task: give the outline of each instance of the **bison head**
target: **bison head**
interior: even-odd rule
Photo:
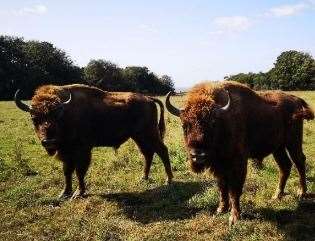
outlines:
[[[35,131],[42,145],[46,150],[49,155],[54,155],[58,149],[61,141],[61,129],[65,106],[71,102],[71,94],[69,91],[68,96],[65,101],[61,101],[59,96],[53,95],[35,95],[32,99],[32,103],[30,106],[22,102],[19,96],[20,90],[15,93],[15,102],[17,107],[22,110],[30,113],[32,121],[34,125]]]
[[[169,112],[175,116],[180,117],[184,134],[185,144],[189,155],[189,159],[192,170],[199,173],[210,167],[217,155],[216,150],[224,131],[223,121],[221,121],[228,110],[230,106],[230,96],[228,92],[224,91],[224,98],[228,102],[223,106],[218,104],[212,99],[205,101],[201,99],[195,98],[195,101],[187,102],[185,109],[179,109],[172,105],[170,101],[171,91],[166,98],[166,106]]]

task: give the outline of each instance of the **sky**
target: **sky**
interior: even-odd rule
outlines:
[[[232,1],[222,0],[218,1],[202,0],[187,1],[181,0],[161,0],[157,1],[139,0],[128,1],[118,0],[65,1],[55,0],[48,1],[18,0],[2,1],[0,3],[0,34],[17,36],[22,37],[26,40],[34,40],[47,41],[64,50],[77,65],[84,66],[92,59],[103,59],[111,61],[122,67],[131,66],[146,66],[153,72],[159,75],[167,74],[173,78],[176,87],[189,87],[199,82],[207,80],[222,80],[225,76],[242,72],[250,72],[268,71],[273,65],[278,55],[283,51],[294,49],[306,52],[315,56],[315,0],[295,1],[284,0],[278,1],[264,0]]]

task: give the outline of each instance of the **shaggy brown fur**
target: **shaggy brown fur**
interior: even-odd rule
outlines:
[[[163,162],[169,183],[173,177],[167,148],[163,142],[163,137],[165,130],[163,103],[157,99],[134,93],[106,92],[94,87],[82,85],[75,85],[59,86],[47,85],[36,90],[31,102],[31,114],[35,129],[38,136],[49,155],[56,155],[63,162],[65,181],[65,188],[60,197],[68,197],[72,192],[72,186],[71,182],[73,172],[76,171],[77,176],[79,183],[79,187],[72,197],[82,196],[85,191],[84,177],[88,169],[90,162],[92,148],[98,146],[105,146],[117,148],[128,139],[131,138],[135,141],[145,158],[144,173],[143,178],[148,179],[151,164],[154,153],[158,153]],[[70,103],[66,105],[61,105],[68,97],[71,92],[71,99]],[[157,109],[155,103],[159,104],[160,108],[160,120],[158,123]]]
[[[247,171],[247,158],[254,158],[260,160],[272,153],[280,169],[280,179],[275,198],[280,198],[284,193],[284,188],[292,166],[291,161],[286,151],[289,153],[298,170],[300,177],[299,195],[304,196],[306,192],[305,171],[305,157],[302,150],[303,119],[314,119],[314,114],[305,101],[300,98],[279,91],[255,92],[246,86],[233,82],[223,82],[219,84],[203,83],[196,86],[189,92],[184,108],[179,114],[183,125],[186,146],[189,152],[191,167],[194,172],[201,172],[207,169],[211,170],[217,179],[220,193],[220,201],[217,213],[225,212],[231,207],[230,225],[234,223],[240,216],[239,202]],[[224,111],[220,108],[228,102],[230,96],[230,107]]]

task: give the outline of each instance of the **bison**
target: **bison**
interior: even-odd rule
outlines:
[[[157,153],[163,162],[167,176],[167,182],[170,183],[173,177],[170,164],[168,150],[163,141],[163,136],[165,131],[164,112],[164,107],[162,102],[155,98],[145,96],[141,94],[125,92],[107,92],[94,87],[75,84],[62,86],[46,85],[38,88],[32,98],[30,106],[21,101],[19,95],[19,89],[15,95],[15,102],[18,108],[24,111],[29,112],[37,135],[42,145],[50,156],[56,155],[56,157],[62,161],[65,180],[65,187],[59,197],[64,198],[70,197],[72,193],[72,175],[75,170],[78,181],[78,189],[73,193],[72,198],[83,196],[86,188],[84,178],[90,164],[91,158],[91,151],[93,147],[104,146],[117,148],[130,138],[134,140],[142,153],[145,159],[143,179],[148,179],[151,164],[154,153]],[[155,102],[160,106],[160,112],[159,123],[157,108]]]
[[[208,169],[213,173],[217,181],[220,195],[217,213],[227,212],[230,207],[231,213],[228,223],[233,224],[240,218],[240,198],[246,175],[248,158],[260,160],[272,153],[280,169],[280,180],[274,198],[281,198],[284,194],[284,189],[292,166],[291,159],[298,170],[300,180],[298,196],[306,195],[307,190],[305,176],[305,156],[302,149],[303,125],[303,119],[309,120],[314,119],[314,113],[304,100],[295,96],[279,91],[256,92],[244,85],[230,81],[215,84],[205,83],[197,85],[188,93],[184,109],[179,109],[170,103],[171,91],[166,98],[166,106],[169,112],[181,119],[185,142],[189,157],[191,167],[194,172],[199,173]]]

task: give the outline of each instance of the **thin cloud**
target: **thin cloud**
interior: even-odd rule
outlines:
[[[7,10],[2,10],[0,11],[0,15],[7,16],[24,16],[37,15],[37,16],[46,14],[48,10],[46,6],[41,4],[37,4],[39,5],[35,5],[28,7],[24,7],[19,9]]]
[[[306,0],[306,1],[295,3],[297,4],[289,4],[277,6],[273,7],[266,11],[262,13],[255,16],[250,17],[246,16],[224,16],[215,18],[212,22],[216,28],[210,32],[210,35],[224,35],[230,33],[239,33],[245,31],[249,29],[254,25],[262,21],[271,17],[283,17],[296,15],[305,11],[310,11],[315,10],[315,0]]]
[[[296,15],[304,11],[310,7],[310,5],[306,3],[298,3],[296,4],[288,5],[284,5],[272,8],[267,12],[267,15],[278,17],[280,17]]]
[[[251,21],[248,17],[244,16],[230,16],[228,17],[218,17],[213,20],[213,23],[216,25],[217,29],[216,31],[211,32],[211,34],[220,34],[227,33],[240,32],[244,31],[248,29],[252,26],[252,22]]]
[[[141,29],[143,31],[153,33],[158,33],[158,30],[154,27],[151,25],[145,24],[141,24],[140,26],[139,24],[139,29]]]
[[[36,5],[29,7],[25,7],[20,9],[16,11],[16,14],[21,16],[28,15],[42,15],[46,13],[47,11],[47,7],[44,5]]]

